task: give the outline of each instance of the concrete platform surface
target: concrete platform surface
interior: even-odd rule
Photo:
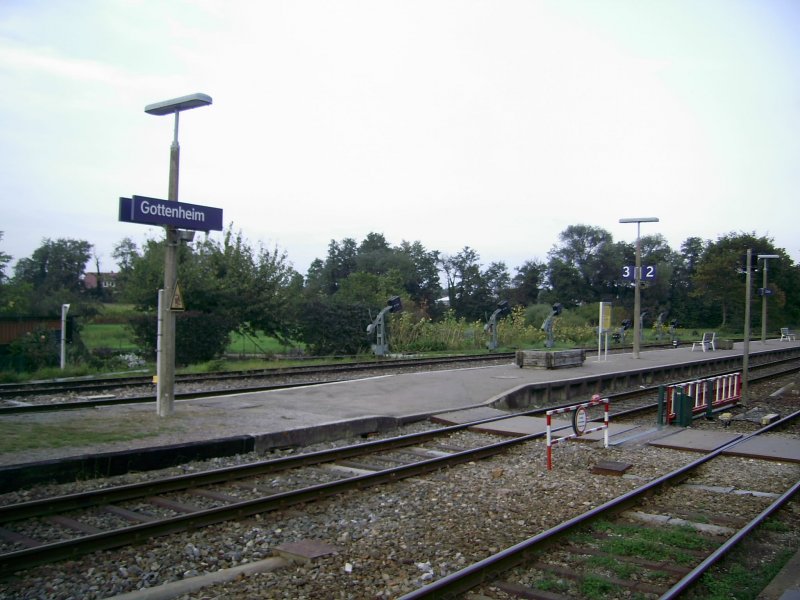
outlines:
[[[800,462],[800,439],[788,436],[772,435],[768,437],[755,437],[744,441],[723,452],[727,455],[789,462]],[[744,436],[735,433],[692,429],[685,429],[648,443],[654,446],[672,449],[702,452],[710,452]]]
[[[717,431],[689,429],[685,429],[657,440],[651,441],[650,444],[657,447],[700,452],[711,452],[743,436],[741,434]]]
[[[768,438],[757,437],[744,441],[725,451],[724,454],[780,461],[800,463],[800,439],[794,438],[787,436],[770,435]]]
[[[59,448],[44,448],[0,454],[0,466],[171,444],[201,443],[209,440],[245,436],[257,438],[256,449],[297,444],[300,439],[311,443],[336,436],[357,435],[390,428],[435,414],[459,410],[492,408],[508,395],[531,385],[547,385],[560,382],[578,387],[577,382],[594,378],[619,375],[622,380],[639,381],[630,374],[656,372],[660,369],[700,367],[709,361],[741,359],[742,345],[737,343],[733,349],[710,352],[692,352],[689,346],[657,350],[643,350],[637,360],[630,353],[609,355],[603,359],[589,353],[583,366],[563,369],[520,368],[510,360],[502,365],[377,376],[370,378],[282,390],[255,392],[176,402],[174,414],[168,417],[157,417],[155,403],[25,415],[7,415],[2,418],[9,423],[33,423],[55,427],[79,423],[84,430],[129,433],[132,423],[147,434],[127,435],[126,441],[95,443]],[[768,344],[751,344],[751,359],[759,353],[800,347],[800,343],[770,340]]]

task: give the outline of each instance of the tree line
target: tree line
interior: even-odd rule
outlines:
[[[223,349],[229,332],[262,333],[287,341],[301,341],[315,354],[353,354],[368,348],[366,327],[392,296],[400,296],[406,313],[419,320],[435,320],[447,317],[484,322],[502,299],[517,307],[562,304],[566,310],[607,300],[631,313],[634,295],[632,283],[623,277],[623,268],[635,263],[635,243],[615,241],[606,229],[580,224],[565,228],[543,261],[533,258],[510,270],[503,261],[484,265],[477,250],[466,246],[454,255],[427,249],[419,240],[392,245],[381,233],[372,232],[359,242],[352,238],[330,241],[326,256],[315,259],[304,276],[296,271],[283,251],[253,245],[230,226],[219,240],[207,238],[180,246],[178,279],[188,309],[178,320],[178,346],[193,346],[204,357]],[[674,251],[658,233],[640,238],[642,263],[652,267],[656,277],[643,283],[642,310],[652,322],[660,315],[665,322],[676,320],[685,327],[742,329],[745,300],[744,255],[752,249],[754,273],[752,280],[754,302],[761,284],[759,254],[779,255],[769,263],[770,325],[774,328],[800,323],[800,267],[768,237],[749,233],[728,233],[713,241],[690,236]],[[89,318],[102,309],[103,291],[85,289],[84,275],[100,268],[90,243],[82,240],[45,239],[31,256],[18,260],[12,274],[5,273],[12,258],[0,251],[0,316],[59,314],[61,303],[71,303],[71,313]],[[157,290],[163,285],[164,241],[148,240],[141,248],[128,237],[116,244],[113,255],[118,265],[119,301],[133,304],[142,317],[132,324],[145,348],[153,351]],[[753,326],[760,324],[760,311],[753,310]],[[181,345],[181,329],[192,339]],[[184,363],[199,357],[183,356]]]

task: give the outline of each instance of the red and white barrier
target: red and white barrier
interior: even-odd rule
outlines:
[[[608,438],[609,416],[610,403],[608,399],[601,399],[599,395],[595,394],[589,402],[551,410],[546,412],[547,438],[547,469],[552,471],[552,447],[560,442],[602,429],[604,429],[604,447],[608,448]],[[573,413],[573,429],[574,433],[560,438],[552,439],[551,432],[551,418],[553,414],[560,414],[562,413]],[[588,418],[586,408],[604,404],[604,419],[603,424],[590,429],[586,429]]]
[[[675,405],[676,391],[681,390],[683,394],[692,398],[693,402],[692,412],[695,414],[707,411],[711,408],[715,408],[738,402],[741,397],[742,378],[740,372],[720,376],[667,386],[666,391],[666,416],[668,425],[677,418]],[[710,394],[709,389],[714,390]]]

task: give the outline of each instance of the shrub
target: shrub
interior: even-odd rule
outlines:
[[[208,361],[222,354],[227,346],[232,325],[231,320],[223,316],[195,311],[177,313],[176,326],[176,364],[183,365]],[[157,315],[151,312],[131,317],[130,324],[139,347],[152,359],[156,357],[157,326]]]
[[[310,353],[316,355],[333,355],[337,354],[352,355],[364,352],[369,346],[370,342],[366,332],[366,327],[370,323],[368,307],[362,304],[320,300],[320,298],[306,302],[300,321],[300,326],[303,340],[306,344]]]

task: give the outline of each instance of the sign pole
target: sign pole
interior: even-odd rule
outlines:
[[[176,345],[175,340],[175,314],[171,311],[169,302],[162,301],[161,311],[163,324],[161,373],[159,374],[160,394],[158,399],[159,411],[159,416],[168,416],[174,413],[174,389]],[[164,298],[173,298],[177,276],[177,257],[178,237],[177,228],[168,224],[165,228],[166,237],[164,283]],[[170,162],[168,200],[177,202],[178,194],[180,151],[178,140],[179,115],[181,111],[175,110],[174,138],[170,150]]]
[[[749,361],[750,330],[751,320],[751,277],[752,255],[752,249],[748,248],[746,256],[745,301],[745,314],[742,367],[741,403],[743,408],[747,409],[748,397]]]
[[[162,349],[157,366],[159,389],[157,401],[159,416],[168,416],[174,411],[175,332],[175,318],[166,299],[174,296],[177,277],[177,247],[180,239],[178,227],[172,222],[165,219],[164,224],[166,236],[165,252],[164,287],[159,314],[162,320]],[[170,153],[168,204],[178,204],[178,192],[180,149],[178,141],[179,121],[180,112],[212,104],[211,97],[200,92],[181,97],[150,104],[145,107],[145,113],[159,116],[174,115],[174,132]],[[130,202],[132,211],[134,203]],[[120,214],[122,220],[123,210]]]

